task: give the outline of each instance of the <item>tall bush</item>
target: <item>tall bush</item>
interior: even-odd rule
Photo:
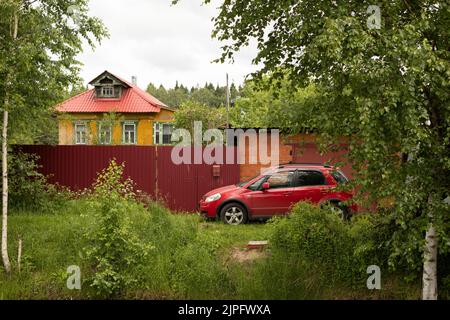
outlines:
[[[94,289],[95,294],[104,297],[114,297],[126,288],[131,288],[138,282],[141,275],[140,269],[148,262],[149,254],[153,247],[148,243],[143,242],[130,227],[130,215],[135,211],[144,210],[143,206],[134,201],[133,186],[131,180],[124,180],[122,176],[124,165],[119,165],[113,160],[106,169],[99,174],[92,194],[89,199],[90,212],[96,216],[96,224],[88,235],[90,244],[85,250],[87,260],[92,268],[93,274],[88,280],[89,285]]]

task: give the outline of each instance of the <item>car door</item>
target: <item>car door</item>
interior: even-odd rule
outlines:
[[[295,203],[302,201],[306,201],[314,203],[319,203],[324,195],[330,187],[327,183],[324,175],[321,171],[317,170],[295,170],[293,178],[293,190],[292,197]]]
[[[292,185],[292,171],[285,171],[272,174],[266,177],[265,182],[269,182],[270,188],[266,190],[259,190],[251,192],[249,196],[252,206],[252,211],[254,216],[268,216],[285,214],[289,209],[293,200],[292,197],[293,190]]]

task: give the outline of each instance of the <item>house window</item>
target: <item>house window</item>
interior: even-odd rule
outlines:
[[[101,95],[104,97],[114,97],[114,87],[110,86],[105,86],[101,88]]]
[[[87,144],[87,129],[86,124],[75,124],[75,143],[78,144]]]
[[[171,141],[173,129],[174,127],[172,123],[155,123],[154,126],[154,144],[157,145],[165,145],[173,143]]]
[[[123,143],[126,144],[136,144],[136,123],[125,122],[123,125]]]
[[[112,129],[111,125],[107,125],[101,124],[99,126],[99,140],[100,144],[111,144],[112,136]]]

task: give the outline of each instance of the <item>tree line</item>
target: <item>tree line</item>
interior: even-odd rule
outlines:
[[[188,101],[192,101],[202,105],[217,108],[226,105],[226,93],[227,87],[225,86],[214,85],[208,82],[202,87],[198,86],[189,88],[176,81],[175,87],[166,89],[162,84],[158,87],[151,83],[147,87],[147,92],[155,97],[159,100],[171,107],[178,108],[184,103]],[[229,86],[230,96],[230,102],[234,102],[240,95],[242,88],[241,86],[237,86],[233,83]]]

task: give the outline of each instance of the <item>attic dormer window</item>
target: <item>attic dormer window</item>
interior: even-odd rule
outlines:
[[[112,86],[105,86],[101,88],[101,96],[104,97],[108,98],[109,97],[114,97],[114,87]]]

